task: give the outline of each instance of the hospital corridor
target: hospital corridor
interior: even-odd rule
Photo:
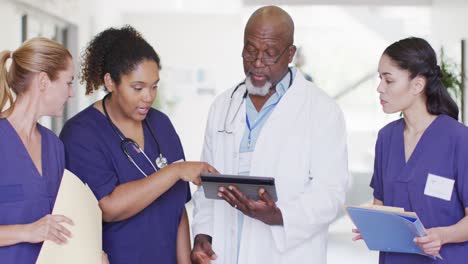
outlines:
[[[0,0],[0,161],[0,248],[0,263],[46,263],[47,255],[69,258],[80,263],[79,252],[98,263],[214,263],[218,264],[287,263],[446,263],[461,264],[461,251],[468,257],[468,168],[462,160],[468,149],[466,93],[466,41],[468,34],[468,0],[195,0]],[[406,251],[389,247],[381,253],[369,249],[361,238],[368,238],[368,230],[352,231],[356,227],[344,207],[373,205],[405,208],[416,214],[377,207],[387,214],[394,213],[408,223],[426,225]],[[82,213],[86,226],[54,213],[53,204],[64,196],[60,182],[65,168],[81,180],[68,182],[80,186],[69,206],[91,206]],[[60,202],[66,213],[68,203]]]

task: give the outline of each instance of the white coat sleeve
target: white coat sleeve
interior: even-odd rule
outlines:
[[[336,216],[344,203],[347,187],[348,175],[347,156],[345,123],[343,115],[339,107],[335,103],[331,103],[326,107],[321,107],[321,113],[313,115],[320,121],[313,121],[316,125],[312,127],[311,136],[311,144],[307,146],[309,154],[310,166],[310,174],[311,178],[301,193],[293,199],[279,203],[278,204],[283,216],[283,226],[271,226],[272,231],[275,243],[279,251],[283,252],[293,248],[320,232],[327,230],[330,223]]]
[[[199,186],[195,192],[192,197],[194,204],[192,229],[194,238],[198,234],[205,234],[213,237],[213,222],[214,204],[213,200],[205,198],[203,187]],[[213,104],[209,111],[208,120],[206,125],[204,141],[202,152],[201,160],[213,165],[213,137],[216,132],[213,124],[214,120],[215,105]]]

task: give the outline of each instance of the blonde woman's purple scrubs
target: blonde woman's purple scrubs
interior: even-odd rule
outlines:
[[[53,132],[39,125],[37,126],[41,135],[42,176],[38,171],[20,138],[16,131],[11,125],[7,119],[0,119],[0,225],[30,224],[51,213],[56,197],[65,166],[63,144]],[[0,263],[5,264],[30,264],[35,263],[42,245],[42,243],[21,243],[9,246],[0,247]]]

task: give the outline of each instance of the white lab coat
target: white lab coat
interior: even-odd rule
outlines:
[[[298,70],[293,83],[264,124],[252,155],[250,175],[274,177],[278,196],[277,206],[282,210],[284,226],[271,226],[245,215],[243,225],[238,264],[259,264],[326,263],[327,236],[329,223],[334,219],[344,203],[348,175],[345,124],[342,112],[336,103],[320,89],[306,80]],[[234,94],[226,126],[225,121],[233,89],[226,91],[217,98],[211,107],[207,124],[202,159],[211,164],[220,172],[226,174],[238,174],[240,144],[245,128],[245,101],[242,97],[246,88],[243,84]],[[237,257],[238,212],[226,202],[222,201],[209,200],[204,197],[203,188],[199,188],[193,196],[194,206],[193,234],[207,234],[213,237],[213,248],[219,258],[213,263],[224,264],[235,264]],[[218,132],[226,127],[233,130],[232,134]],[[238,109],[238,113],[231,125],[230,121]]]

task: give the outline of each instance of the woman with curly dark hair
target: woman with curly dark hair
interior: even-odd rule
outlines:
[[[190,245],[188,219],[184,204],[191,199],[188,182],[200,183],[199,175],[204,172],[216,173],[215,169],[206,163],[198,162],[184,162],[185,158],[179,137],[167,116],[161,112],[152,108],[158,89],[160,62],[159,56],[137,31],[129,26],[118,29],[110,28],[94,37],[83,54],[82,73],[81,80],[86,83],[86,95],[102,87],[109,93],[101,100],[97,101],[68,121],[64,127],[60,136],[66,147],[66,167],[88,184],[99,201],[103,214],[103,247],[111,263],[189,263]]]

